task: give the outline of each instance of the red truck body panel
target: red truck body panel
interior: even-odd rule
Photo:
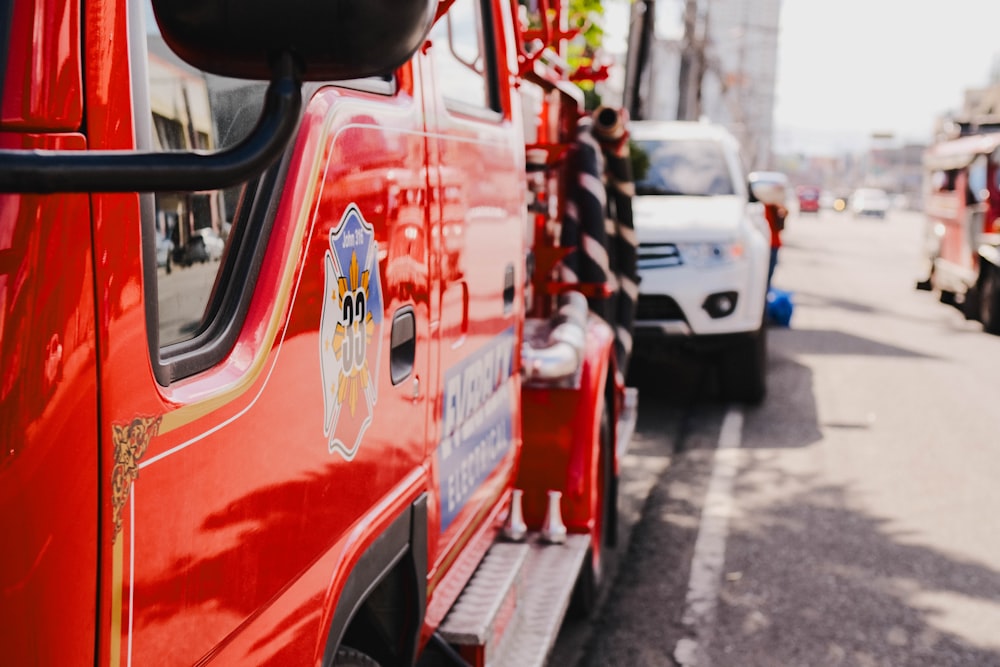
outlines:
[[[86,196],[0,195],[0,344],[0,430],[5,436],[0,470],[0,531],[8,545],[0,554],[0,587],[5,601],[0,610],[4,662],[11,664],[63,664],[93,661],[98,567],[98,428],[97,354],[88,202]],[[66,285],[65,270],[75,279]],[[56,634],[61,638],[57,642],[46,639]]]
[[[7,664],[317,664],[330,659],[351,587],[373,588],[392,575],[362,579],[372,553],[406,520],[413,567],[424,580],[399,586],[420,617],[403,620],[420,648],[434,634],[503,527],[516,478],[525,488],[525,515],[538,527],[545,490],[562,489],[569,531],[592,534],[599,553],[603,474],[599,445],[607,382],[614,374],[611,328],[592,319],[576,385],[522,387],[521,351],[525,319],[529,230],[518,64],[510,2],[486,2],[494,27],[496,98],[489,114],[466,113],[445,103],[433,57],[448,45],[430,41],[378,91],[351,84],[310,87],[296,136],[281,163],[272,192],[260,194],[272,220],[253,276],[230,276],[228,254],[222,258],[219,282],[249,280],[253,290],[230,346],[208,367],[165,380],[157,368],[169,354],[156,345],[157,266],[149,266],[149,196],[136,193],[0,194],[0,531],[9,546],[0,553],[0,662]],[[140,13],[122,0],[16,0],[6,55],[0,149],[133,150],[143,147],[142,50],[133,25]],[[552,103],[558,113],[540,123],[547,142],[566,141],[572,107]],[[536,317],[551,314],[550,294],[536,284]],[[560,188],[552,212],[565,207]]]
[[[5,88],[0,116],[4,128],[20,131],[55,132],[80,130],[83,113],[83,73],[81,53],[81,3],[66,3],[61,0],[37,0],[14,3],[10,29]]]
[[[0,466],[0,531],[8,546],[0,556],[0,586],[5,602],[0,608],[3,661],[12,664],[76,664],[94,661],[98,562],[98,389],[98,371],[90,201],[86,195],[11,195],[0,195],[0,432],[4,438]],[[80,150],[87,144],[79,131],[82,117],[82,78],[79,6],[56,1],[14,3],[3,102],[0,108],[0,148]]]

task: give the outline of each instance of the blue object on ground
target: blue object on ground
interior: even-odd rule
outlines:
[[[779,326],[786,327],[790,326],[790,322],[794,308],[791,292],[780,290],[772,287],[768,290],[766,311],[769,322]]]

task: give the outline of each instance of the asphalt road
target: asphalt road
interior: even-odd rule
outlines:
[[[793,293],[795,308],[790,327],[769,329],[769,397],[758,407],[731,406],[719,399],[710,367],[685,361],[650,369],[632,378],[641,390],[638,432],[623,471],[621,543],[601,606],[588,618],[568,621],[549,664],[572,667],[689,665],[708,666],[1000,666],[1000,340],[914,285],[921,272],[922,215],[898,211],[882,222],[828,212],[790,217],[774,284]]]

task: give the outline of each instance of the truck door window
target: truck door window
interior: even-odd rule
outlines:
[[[988,197],[988,159],[986,155],[979,155],[973,161],[968,169],[968,191],[967,196],[969,204],[979,203],[985,201]]]
[[[448,108],[456,111],[481,114],[485,111],[498,111],[498,99],[490,76],[491,68],[487,58],[490,51],[485,48],[485,35],[489,34],[480,0],[456,0],[443,18],[436,23],[430,35],[430,39],[435,48],[430,50],[434,64],[436,84]]]
[[[929,177],[931,190],[937,192],[944,192],[954,190],[954,179],[949,177],[949,172],[941,170],[934,170]]]
[[[237,143],[250,132],[260,112],[265,84],[216,77],[192,68],[173,54],[160,37],[150,5],[146,1],[144,15],[146,47],[146,79],[136,83],[137,142],[144,148],[161,151],[218,150]],[[239,186],[225,190],[194,192],[163,192],[152,195],[154,214],[146,230],[155,236],[159,343],[163,347],[191,339],[206,327],[209,311],[209,298],[217,284],[222,259],[245,187]],[[148,133],[143,132],[141,116],[147,108],[149,115]]]

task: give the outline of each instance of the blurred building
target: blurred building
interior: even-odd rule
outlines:
[[[908,143],[901,146],[872,146],[866,157],[863,184],[882,188],[888,192],[905,195],[911,207],[919,207],[921,199],[924,173],[923,164],[923,156],[927,148],[927,144]]]
[[[206,80],[200,73],[180,61],[169,49],[158,35],[149,35],[147,44],[149,49],[149,94],[152,117],[152,148],[157,151],[173,151],[214,150],[216,132]],[[217,231],[221,228],[221,201],[218,193],[160,192],[155,194],[156,216],[155,222],[157,234],[171,240],[178,261],[197,230],[207,226]]]
[[[771,167],[780,9],[781,0],[711,0],[704,7],[707,39],[705,75],[701,85],[701,112],[712,120],[726,125],[741,142],[746,159],[753,169]]]
[[[961,109],[956,113],[943,116],[938,119],[935,128],[935,140],[940,141],[971,134],[1000,131],[1000,82],[996,82],[986,87],[966,89]]]
[[[656,120],[691,119],[704,118],[724,125],[740,140],[748,166],[756,170],[772,167],[773,123],[781,0],[677,0],[657,4],[656,30],[649,46],[648,59],[635,78],[642,100],[639,117]],[[650,2],[634,4],[632,30],[636,29],[635,15],[649,12]],[[676,31],[662,30],[663,25],[678,26]],[[680,16],[661,16],[666,11]]]

